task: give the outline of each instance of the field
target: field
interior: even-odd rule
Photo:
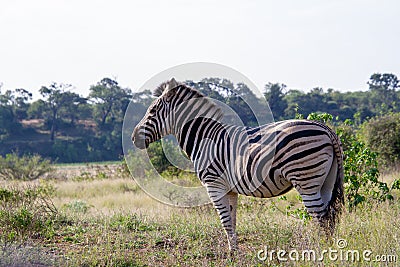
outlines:
[[[154,200],[143,192],[121,169],[119,165],[111,163],[107,165],[99,165],[59,166],[54,178],[31,182],[1,182],[1,187],[9,191],[2,191],[1,235],[0,266],[7,266],[400,266],[400,199],[397,191],[393,203],[370,203],[350,213],[345,211],[332,240],[326,240],[316,225],[311,221],[306,221],[287,214],[284,209],[290,204],[301,207],[294,191],[289,192],[286,199],[258,199],[243,197],[239,199],[237,225],[239,252],[233,255],[228,252],[225,235],[214,208],[210,206],[187,209],[169,207]],[[36,190],[42,193],[35,201],[16,202],[26,209],[40,207],[45,203],[46,207],[55,209],[44,215],[45,219],[41,221],[39,212],[26,216],[8,218],[9,224],[4,222],[5,213],[15,210],[15,206],[6,206],[8,192],[21,192],[24,196]],[[384,180],[391,180],[398,176],[398,173],[385,174]]]

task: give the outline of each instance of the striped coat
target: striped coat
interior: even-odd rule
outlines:
[[[332,231],[343,202],[343,168],[341,144],[335,133],[326,125],[316,122],[304,120],[295,120],[283,121],[252,128],[223,124],[219,120],[223,113],[214,103],[195,90],[172,79],[156,89],[158,97],[149,108],[141,122],[135,128],[131,138],[136,146],[143,149],[153,142],[168,134],[175,135],[181,147],[193,162],[197,175],[204,186],[220,217],[221,222],[227,234],[230,249],[237,249],[237,240],[235,231],[237,199],[238,194],[266,198],[282,195],[294,187],[300,194],[309,213],[320,222],[324,228]]]

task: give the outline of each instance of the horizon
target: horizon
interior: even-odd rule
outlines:
[[[279,84],[283,84],[286,86],[284,89],[285,94],[292,90],[297,90],[305,94],[309,93],[312,90],[316,88],[320,88],[324,91],[322,92],[326,94],[329,89],[332,89],[337,92],[344,93],[348,93],[365,92],[369,90],[366,81],[366,87],[362,89],[356,90],[338,90],[334,88],[330,87],[325,88],[317,86],[310,88],[292,88],[288,86],[283,82],[278,82]],[[73,84],[67,83],[61,83],[53,81],[48,84],[42,86],[46,87],[51,85],[50,84],[54,82],[58,84],[64,84],[71,85],[67,91],[76,93],[80,96],[85,98],[89,96],[91,86],[95,85],[99,82],[104,78],[109,78],[114,80],[114,78],[107,77],[103,77],[103,78],[96,82],[91,84],[87,89],[79,91]],[[39,92],[40,87],[36,92],[25,88],[21,88],[28,90],[28,92],[33,94],[32,99],[26,102],[30,102],[38,100],[43,98]],[[127,86],[122,85],[118,80],[115,80],[121,88],[130,89],[134,93],[142,92],[143,90],[134,89]],[[6,92],[4,91],[18,89],[20,88],[6,88],[0,81],[0,94]],[[265,86],[270,82],[266,82],[262,88],[261,92],[264,94],[265,92]],[[152,91],[156,88],[145,88]],[[221,78],[219,77],[203,77],[206,78]],[[235,87],[238,83],[234,83]],[[254,91],[251,87],[250,90]],[[85,93],[87,94],[83,94],[82,91]],[[186,81],[181,81],[184,82]]]
[[[53,82],[72,84],[76,89],[72,91],[87,97],[90,87],[106,77],[114,79],[122,86],[136,91],[155,75],[167,69],[184,63],[209,62],[226,65],[244,74],[263,92],[266,83],[283,83],[290,89],[298,89],[306,92],[317,86],[326,90],[330,88],[342,92],[364,91],[368,89],[367,82],[373,73],[387,73],[400,74],[400,52],[397,47],[400,37],[395,30],[395,25],[400,25],[400,18],[397,14],[400,3],[394,0],[386,0],[384,5],[375,0],[359,1],[359,0],[324,2],[314,0],[281,2],[261,1],[220,1],[215,3],[209,0],[187,3],[181,0],[140,2],[119,0],[112,3],[105,1],[59,1],[43,0],[33,1],[22,0],[4,3],[0,15],[0,23],[8,26],[0,28],[0,33],[3,38],[0,51],[0,80],[3,84],[3,90],[23,88],[33,93],[35,98],[39,98],[39,89]]]

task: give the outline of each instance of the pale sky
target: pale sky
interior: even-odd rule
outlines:
[[[210,62],[226,65],[244,74],[261,89],[268,82],[284,82],[289,88],[310,89],[314,87],[332,88],[340,90],[365,90],[370,75],[375,72],[389,72],[400,76],[400,1],[396,0],[280,0],[244,0],[240,1],[204,0],[145,0],[139,1],[107,0],[0,0],[0,81],[5,89],[24,88],[37,94],[40,87],[55,82],[70,83],[76,87],[75,91],[87,97],[89,87],[105,77],[116,78],[121,85],[135,90],[156,74],[168,68],[181,64],[193,62]]]

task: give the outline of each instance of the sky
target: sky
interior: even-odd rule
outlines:
[[[210,0],[116,0],[112,1],[98,0],[0,0],[0,81],[3,85],[2,90],[24,88],[39,96],[38,89],[53,82],[73,84],[75,92],[87,97],[90,87],[105,77],[115,78],[121,86],[130,88],[135,91],[155,75],[177,65],[194,62],[210,62],[225,65],[245,75],[261,90],[267,82],[278,82],[286,84],[288,88],[308,90],[315,87],[332,88],[343,91],[366,90],[369,77],[376,72],[389,72],[400,76],[400,1],[396,0],[300,0],[244,0],[240,1]]]

